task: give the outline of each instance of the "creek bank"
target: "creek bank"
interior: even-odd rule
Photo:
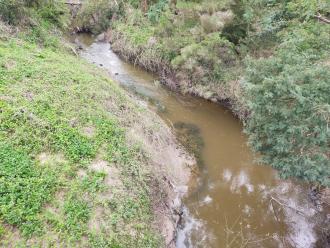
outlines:
[[[182,199],[188,192],[188,185],[191,175],[191,170],[195,167],[196,163],[195,159],[190,155],[185,152],[183,147],[179,145],[171,129],[155,114],[150,111],[147,115],[141,116],[131,123],[127,123],[126,126],[129,129],[128,136],[132,141],[142,143],[143,150],[150,156],[150,169],[153,175],[154,180],[151,184],[151,189],[154,218],[156,220],[155,224],[164,238],[166,247],[175,247],[176,235],[181,216],[183,206]],[[141,105],[146,107],[144,103],[140,101]],[[135,98],[136,103],[140,100]]]
[[[196,162],[194,158],[186,152],[182,146],[178,143],[171,129],[161,120],[159,116],[151,111],[139,116],[128,124],[125,117],[121,120],[128,129],[128,136],[133,142],[142,144],[143,149],[149,156],[150,162],[149,166],[152,174],[151,188],[153,212],[156,227],[160,232],[165,241],[165,247],[174,248],[175,244],[177,231],[181,218],[183,206],[182,199],[188,192],[188,186],[191,176],[191,171],[196,167]],[[132,100],[145,108],[148,108],[143,101],[132,95],[131,96]]]
[[[157,40],[152,38],[142,47],[137,47],[130,43],[129,39],[122,33],[114,29],[108,29],[107,31],[101,34],[102,40],[105,41],[110,42],[112,50],[120,56],[124,60],[140,67],[159,76],[160,82],[167,86],[172,90],[185,94],[189,94],[195,96],[217,103],[231,110],[233,114],[241,120],[245,120],[249,117],[249,112],[244,99],[244,93],[242,85],[239,80],[233,80],[225,84],[221,84],[201,85],[194,83],[190,75],[182,71],[173,68],[173,66],[166,61],[162,60],[161,57],[153,47],[157,45]]]
[[[194,166],[195,160],[183,150],[170,129],[156,114],[149,110],[145,103],[122,89],[110,79],[108,74],[73,54],[74,49],[65,42],[58,47],[41,46],[31,41],[22,39],[20,31],[10,32],[11,28],[0,22],[0,28],[3,32],[0,39],[0,143],[1,149],[0,164],[4,170],[3,187],[10,196],[0,195],[4,207],[1,211],[0,234],[1,238],[0,245],[5,247],[18,246],[105,247],[119,246],[126,247],[158,247],[162,246],[174,247],[176,229],[181,211],[181,198],[185,194],[190,176],[190,167]],[[10,198],[23,202],[12,207]],[[27,187],[16,189],[16,182],[23,183]],[[80,43],[80,52],[85,48]],[[13,182],[12,177],[18,178]]]
[[[191,178],[191,170],[194,170],[196,166],[196,161],[194,157],[188,154],[182,146],[178,142],[171,128],[153,111],[148,110],[147,103],[136,95],[127,91],[132,102],[144,109],[144,113],[134,113],[128,110],[123,106],[115,106],[110,102],[107,103],[112,111],[115,111],[120,123],[128,130],[127,136],[132,143],[140,143],[144,151],[149,155],[150,161],[149,167],[152,173],[152,179],[150,182],[151,187],[152,203],[156,229],[158,229],[164,238],[166,247],[175,247],[177,230],[180,223],[183,209],[182,198],[188,193],[188,185]],[[71,39],[76,45],[78,52],[83,53],[87,46],[74,36]],[[99,42],[104,42],[108,34],[102,34],[92,38]],[[92,61],[87,58],[87,62],[96,63]],[[103,64],[97,63],[102,68]],[[126,118],[128,113],[131,118]]]

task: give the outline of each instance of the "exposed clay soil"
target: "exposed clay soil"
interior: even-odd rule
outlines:
[[[104,103],[106,108],[118,117],[122,125],[126,127],[128,141],[134,143],[139,143],[149,157],[149,167],[153,175],[151,182],[153,210],[155,218],[155,226],[161,233],[165,240],[166,247],[175,247],[176,233],[177,227],[179,223],[182,204],[182,197],[187,193],[189,180],[190,180],[191,169],[195,167],[196,162],[193,156],[189,155],[177,141],[172,131],[160,117],[155,113],[147,109],[146,103],[138,99],[133,95],[130,96],[144,111],[132,111],[133,106],[127,105],[123,106],[113,105],[114,101],[109,99]]]

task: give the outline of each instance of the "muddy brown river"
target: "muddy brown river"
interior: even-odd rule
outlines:
[[[117,81],[125,88],[134,92],[149,102],[151,107],[170,125],[177,134],[179,139],[186,145],[187,149],[193,151],[198,158],[199,171],[193,179],[189,192],[184,200],[184,217],[177,235],[177,247],[203,247],[226,248],[255,247],[290,247],[305,248],[314,247],[317,240],[316,212],[307,197],[307,187],[296,182],[280,180],[276,172],[268,166],[258,165],[255,161],[257,156],[247,147],[247,139],[242,130],[242,125],[228,110],[216,104],[204,100],[177,94],[160,85],[157,81],[157,77],[121,60],[117,55],[112,52],[109,43],[95,42],[91,36],[81,35],[76,37],[76,42],[80,42],[85,47],[81,53],[83,57],[107,70],[113,79]]]

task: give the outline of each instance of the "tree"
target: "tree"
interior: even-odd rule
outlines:
[[[296,177],[312,182],[317,182],[325,186],[330,186],[330,132],[329,128],[330,120],[330,69],[328,64],[330,47],[330,36],[326,24],[314,23],[303,23],[295,26],[285,34],[285,40],[275,54],[269,58],[249,61],[246,78],[247,88],[247,94],[251,111],[251,118],[248,122],[246,130],[249,135],[249,140],[255,150],[263,154],[264,161],[279,170],[280,175],[285,178]]]

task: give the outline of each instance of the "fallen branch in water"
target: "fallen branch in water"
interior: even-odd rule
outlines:
[[[238,221],[241,221],[241,214],[229,228],[228,222],[226,216],[225,217],[225,226],[224,230],[226,235],[226,248],[244,248],[249,247],[250,244],[257,244],[261,245],[263,241],[265,241],[273,238],[272,236],[266,237],[268,236],[262,237],[258,239],[252,240],[246,236],[245,236],[242,224],[242,223]],[[236,228],[238,223],[240,227],[239,231],[235,231],[235,226]]]
[[[300,215],[304,217],[307,217],[305,213],[302,211],[298,209],[286,204],[281,202],[272,196],[271,195],[271,200],[270,200],[271,202],[274,201],[280,205],[280,206],[289,208],[293,210]]]

